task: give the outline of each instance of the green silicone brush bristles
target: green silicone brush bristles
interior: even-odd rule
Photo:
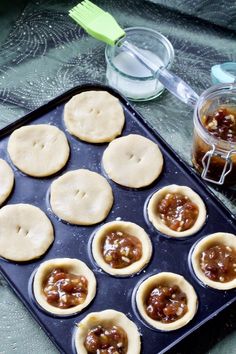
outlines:
[[[123,29],[119,26],[115,19],[109,13],[104,11],[89,0],[85,0],[73,8],[69,12],[69,16],[73,18],[82,28],[93,37],[110,45],[114,46],[121,38],[125,37],[125,33]]]

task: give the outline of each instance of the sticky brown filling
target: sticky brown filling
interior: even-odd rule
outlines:
[[[157,211],[163,223],[171,229],[179,232],[187,230],[191,228],[195,223],[199,213],[199,210],[196,204],[192,202],[188,197],[183,195],[180,193],[168,193],[160,202],[157,207]]]
[[[206,277],[213,281],[225,283],[235,279],[236,275],[236,251],[232,248],[228,246],[221,244],[215,244],[203,251],[200,255],[200,266],[202,270]]]
[[[107,263],[113,268],[122,268],[126,267],[139,260],[142,256],[142,245],[138,238],[134,236],[128,234],[122,231],[112,231],[105,236],[101,245],[101,252],[106,263]]]
[[[122,328],[118,326],[112,326],[108,327],[108,326],[104,327],[99,325],[90,330],[87,335],[85,339],[84,345],[88,353],[89,354],[126,354],[128,346],[128,340],[126,332]]]
[[[88,291],[88,284],[87,279],[83,276],[78,276],[74,274],[69,273],[63,269],[59,268],[54,268],[50,273],[45,280],[43,287],[43,291],[47,301],[51,305],[59,308],[66,309],[81,304],[85,301]]]
[[[149,294],[146,299],[146,311],[149,317],[156,321],[160,321],[163,323],[170,323],[175,321],[179,319],[184,316],[184,314],[188,311],[187,302],[187,297],[185,293],[181,291],[179,287],[175,285],[171,287],[162,285],[158,285],[157,287],[153,288]]]
[[[212,114],[203,116],[202,121],[204,127],[208,130],[210,134],[218,138],[229,141],[230,142],[236,142],[236,110],[232,108],[224,108],[222,107],[217,110]]]

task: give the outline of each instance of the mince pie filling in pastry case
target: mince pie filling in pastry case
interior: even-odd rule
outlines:
[[[77,259],[67,258],[57,258],[42,262],[36,272],[33,283],[33,288],[34,296],[37,302],[42,308],[51,313],[58,315],[68,315],[76,313],[88,306],[95,296],[96,292],[96,279],[93,273],[85,263]]]
[[[159,330],[168,331],[175,330],[184,326],[193,318],[197,310],[197,305],[198,303],[197,296],[194,289],[190,283],[186,281],[184,277],[178,274],[167,272],[163,272],[152,276],[143,281],[136,292],[136,303],[139,313],[146,323]]]
[[[149,201],[147,209],[148,218],[155,228],[163,234],[174,237],[183,237],[192,235],[199,231],[205,222],[206,218],[206,210],[205,205],[200,196],[189,187],[176,185],[169,185],[162,188],[153,194]]]
[[[95,354],[99,353],[110,354],[139,354],[141,349],[140,335],[134,322],[129,319],[124,313],[110,309],[102,311],[90,313],[78,323],[75,336],[75,345],[77,354]]]
[[[236,235],[223,232],[219,232],[204,237],[197,242],[193,249],[191,257],[192,266],[196,276],[203,284],[219,290],[227,290],[236,288]]]
[[[143,228],[134,223],[122,221],[115,221],[104,224],[102,227],[101,226],[95,234],[92,244],[92,250],[93,256],[97,264],[106,272],[112,275],[119,276],[125,276],[138,273],[150,260],[152,253],[152,244],[149,237]]]

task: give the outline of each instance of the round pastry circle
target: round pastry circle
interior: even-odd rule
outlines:
[[[83,309],[88,306],[95,296],[96,292],[96,279],[93,273],[87,265],[83,262],[77,259],[65,258],[58,258],[56,259],[51,259],[44,262],[40,265],[34,277],[33,286],[33,290],[35,298],[37,302],[42,308],[51,313],[59,315],[68,315],[73,314],[79,312]],[[57,267],[61,267],[70,273],[80,276],[85,276],[88,281],[88,292],[85,301],[81,304],[69,308],[63,309],[55,307],[48,303],[45,296],[43,292],[43,285],[45,278],[49,275],[51,271]]]
[[[173,273],[169,272],[163,272],[152,276],[143,281],[139,287],[136,294],[136,302],[138,310],[143,319],[154,328],[164,331],[168,331],[175,330],[184,326],[193,318],[197,310],[197,305],[198,303],[197,296],[194,289],[190,283],[186,281],[184,277],[178,274]],[[154,287],[162,284],[167,286],[171,286],[176,285],[186,294],[187,300],[188,311],[184,315],[184,316],[173,322],[169,323],[163,323],[160,321],[156,321],[148,316],[145,310],[145,301],[147,296]]]
[[[123,110],[119,100],[107,92],[105,91],[86,91],[72,97],[68,103],[66,103],[64,111],[64,122],[69,132],[73,135],[84,141],[92,143],[103,143],[112,141],[117,136],[121,134],[125,120]]]
[[[200,262],[199,261],[201,253],[208,248],[209,248],[217,243],[224,244],[222,245],[228,246],[236,250],[236,235],[229,233],[221,232],[211,234],[205,237],[198,241],[194,247],[191,257],[192,266],[196,276],[200,281],[206,285],[219,290],[227,290],[231,289],[236,288],[236,278],[228,282],[222,283],[217,281],[213,281],[207,277],[205,275],[200,266]]]
[[[141,350],[140,334],[139,333],[137,327],[134,322],[133,322],[125,315],[121,312],[110,309],[102,311],[90,313],[78,323],[75,336],[75,344],[76,350],[78,354],[87,354],[87,351],[84,345],[84,342],[88,332],[90,329],[99,325],[106,326],[118,326],[124,329],[127,335],[128,341],[128,345],[127,354],[139,354]]]
[[[174,185],[169,185],[162,188],[153,194],[148,204],[147,210],[148,218],[155,228],[162,233],[166,235],[176,237],[178,238],[187,236],[192,235],[201,229],[205,222],[206,218],[206,208],[204,203],[198,194],[190,188],[185,186],[181,186],[173,184]],[[156,207],[158,202],[162,200],[167,193],[180,193],[188,197],[191,201],[197,205],[199,212],[198,216],[193,226],[187,230],[178,232],[171,229],[166,225],[165,225],[160,217],[156,211]]]
[[[149,261],[151,257],[152,253],[152,244],[148,235],[143,228],[138,225],[134,223],[121,221],[114,221],[105,224],[97,231],[93,239],[92,246],[92,253],[95,260],[98,265],[106,272],[112,275],[123,276],[134,274],[140,271]],[[125,232],[137,238],[141,242],[142,246],[142,256],[139,260],[124,268],[116,269],[117,268],[112,268],[109,264],[105,262],[101,253],[101,243],[106,234],[113,231],[113,230],[117,230]]]
[[[10,166],[9,165],[5,160],[1,159],[0,160],[0,205],[7,199],[11,192],[13,188],[14,182],[14,174]]]
[[[113,195],[111,187],[105,178],[97,173],[84,169],[80,169],[78,170],[70,171],[57,178],[51,185],[50,201],[53,212],[60,218],[72,224],[83,225],[90,225],[98,223],[106,218],[113,204]]]
[[[116,139],[110,143],[104,152],[102,162],[107,175],[115,182],[123,186],[134,188],[141,188],[150,185],[161,173],[163,166],[163,156],[158,146],[152,141],[140,135],[134,134],[130,134]]]
[[[7,205],[0,209],[0,256],[13,261],[28,261],[39,257],[45,253],[53,241],[54,239],[54,233],[52,224],[44,212],[37,207],[29,204],[13,204],[11,205]]]
[[[28,175],[35,177],[44,177],[52,175],[62,169],[66,163],[69,157],[70,150],[66,136],[61,130],[54,126],[47,124],[24,126],[17,129],[10,136],[8,144],[8,152],[12,161],[16,167]]]

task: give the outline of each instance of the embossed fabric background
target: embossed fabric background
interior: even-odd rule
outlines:
[[[187,14],[198,18],[206,20],[210,23],[216,24],[221,26],[232,30],[236,30],[236,2],[233,0],[173,0],[145,0],[155,3],[155,4],[164,6],[172,10],[178,11],[183,14]]]
[[[85,82],[105,82],[105,64],[104,51],[105,45],[86,35],[67,15],[69,9],[75,5],[78,1],[46,0],[16,0],[12,2],[1,0],[0,7],[0,128],[6,125],[72,87]],[[212,65],[227,61],[236,61],[236,33],[231,31],[183,14],[179,11],[174,11],[164,6],[172,3],[173,7],[179,7],[180,3],[188,7],[189,1],[160,1],[161,5],[142,0],[135,1],[129,0],[97,0],[97,4],[113,14],[122,27],[139,26],[150,27],[166,35],[175,47],[175,60],[172,70],[186,81],[199,93],[211,86],[210,69]],[[33,352],[37,354],[57,352],[42,333],[20,303],[10,292],[4,281],[0,283],[0,330],[1,336],[0,353],[14,353],[25,354]],[[136,108],[183,158],[190,163],[190,154],[192,139],[192,110],[166,91],[160,98],[149,102],[135,104]],[[221,317],[221,327],[207,327],[211,336],[204,336],[203,350],[197,338],[194,340],[195,348],[191,348],[192,353],[202,354],[235,325],[235,317],[229,313]],[[235,214],[236,212],[235,193],[233,189],[213,190]],[[224,344],[220,344],[210,353],[234,354],[235,334],[227,340],[227,352],[224,352]],[[194,5],[198,1],[190,2]],[[201,1],[202,7],[205,1]],[[187,9],[192,11],[194,7]]]

